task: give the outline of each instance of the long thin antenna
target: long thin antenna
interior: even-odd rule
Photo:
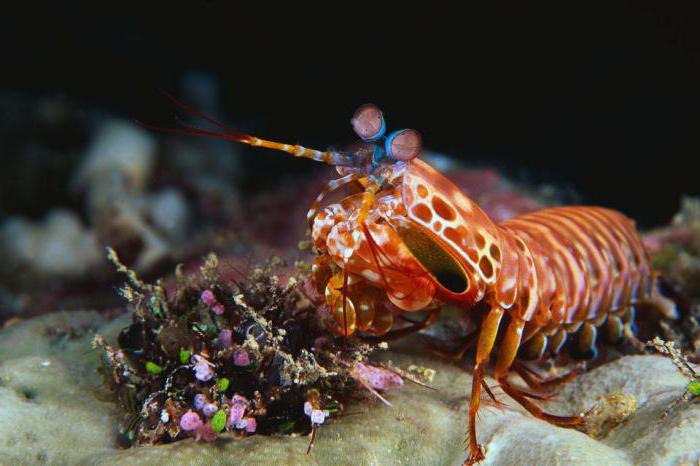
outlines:
[[[331,151],[321,151],[307,148],[303,146],[287,144],[263,139],[237,131],[206,115],[176,98],[161,88],[161,94],[181,109],[186,112],[200,118],[226,132],[223,133],[208,130],[184,124],[180,127],[162,127],[145,123],[138,120],[133,120],[142,127],[156,131],[171,133],[187,134],[218,138],[252,146],[257,146],[285,152],[297,157],[307,158],[333,165],[354,166],[362,162],[352,154],[348,154]]]

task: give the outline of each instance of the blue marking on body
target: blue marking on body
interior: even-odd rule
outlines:
[[[372,137],[365,140],[365,141],[369,142],[373,142],[378,140],[382,138],[384,135],[386,131],[386,122],[382,114],[381,120],[382,118],[382,122],[381,127],[375,136]]]
[[[393,159],[394,158],[391,152],[391,145],[393,141],[394,138],[404,131],[405,131],[405,129],[401,129],[393,132],[389,135],[387,137],[385,143],[385,150],[387,155]]]

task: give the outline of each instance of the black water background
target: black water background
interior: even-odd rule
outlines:
[[[21,12],[7,6],[0,20],[0,89],[32,94],[63,95],[89,106],[157,122],[172,121],[171,105],[157,96],[159,86],[178,93],[182,74],[197,69],[216,77],[222,87],[221,108],[229,121],[264,136],[321,148],[351,140],[348,117],[358,104],[371,100],[384,108],[391,126],[420,128],[427,146],[474,163],[496,165],[513,176],[536,183],[553,183],[578,191],[583,202],[617,207],[647,226],[665,223],[676,210],[681,194],[700,194],[694,161],[700,156],[698,137],[700,100],[700,18],[688,2],[608,2],[576,7],[571,2],[542,6],[480,2],[449,11],[422,3],[414,7],[405,4],[386,15],[377,15],[372,6],[357,3],[327,4],[314,9],[329,14],[324,18],[297,18],[271,4],[252,11],[226,2],[76,4],[61,2],[53,7],[46,4],[24,5]],[[248,193],[271,188],[285,178],[310,171],[310,164],[249,150],[244,188]]]

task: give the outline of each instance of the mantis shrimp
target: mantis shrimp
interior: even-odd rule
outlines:
[[[213,137],[284,152],[335,166],[341,177],[328,181],[307,214],[317,255],[312,268],[313,279],[328,308],[328,330],[346,337],[355,333],[398,336],[427,327],[437,318],[441,303],[455,304],[477,324],[476,349],[468,417],[468,465],[484,460],[484,448],[477,442],[476,419],[480,407],[482,387],[493,397],[484,380],[485,371],[495,352],[494,377],[502,390],[535,417],[560,426],[572,427],[584,422],[584,414],[561,416],[547,413],[530,399],[539,397],[510,383],[509,376],[514,370],[535,391],[556,380],[545,381],[523,365],[521,359],[537,359],[559,353],[568,339],[580,355],[593,356],[598,332],[613,342],[632,332],[635,303],[650,302],[672,314],[671,304],[657,291],[657,274],[651,270],[649,259],[632,220],[612,209],[585,206],[548,208],[498,223],[493,223],[481,208],[434,168],[421,159],[422,137],[415,129],[403,129],[387,134],[384,114],[372,103],[359,107],[350,122],[361,141],[343,151],[323,151],[270,141],[236,131],[173,99],[183,109],[198,116],[224,131],[220,132],[189,126],[152,129]],[[393,330],[395,315],[427,310],[427,316],[412,327]],[[360,192],[321,208],[325,196],[350,184],[361,187]]]

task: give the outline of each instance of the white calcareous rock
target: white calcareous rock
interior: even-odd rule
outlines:
[[[122,245],[138,238],[142,244],[133,267],[140,271],[147,270],[159,261],[168,256],[170,248],[186,237],[190,219],[190,208],[184,196],[172,187],[150,193],[149,188],[155,166],[158,146],[156,137],[151,132],[139,127],[132,122],[113,119],[102,122],[86,152],[84,160],[75,179],[76,185],[85,195],[86,207],[91,224],[101,242],[118,250]]]
[[[56,209],[49,212],[44,220],[36,222],[19,217],[11,218],[0,227],[0,248],[5,265],[10,270],[30,271],[35,275],[43,276],[52,275],[59,275],[67,278],[83,276],[103,263],[103,253],[95,234],[84,226],[80,218],[74,212],[63,209]]]
[[[462,447],[466,429],[466,403],[471,381],[470,374],[455,365],[437,361],[420,345],[403,343],[382,356],[404,367],[414,364],[435,369],[434,391],[410,383],[387,394],[395,409],[373,401],[350,409],[361,414],[328,420],[321,427],[311,456],[305,455],[308,438],[253,436],[241,441],[227,436],[210,445],[187,440],[168,445],[120,450],[115,445],[115,429],[120,417],[112,403],[101,401],[93,395],[101,380],[95,372],[99,354],[88,350],[94,331],[112,341],[129,320],[125,316],[109,322],[96,312],[81,311],[51,314],[0,330],[0,464],[92,464],[104,465],[203,464],[460,465],[466,455]],[[497,409],[485,396],[479,417],[478,434],[487,451],[488,465],[661,465],[696,464],[700,458],[700,402],[679,406],[663,418],[664,411],[684,391],[687,381],[668,359],[658,356],[628,356],[595,369],[562,387],[556,400],[547,403],[546,409],[559,414],[581,412],[598,405],[590,421],[591,436],[575,430],[559,428],[532,418],[496,388],[496,396],[506,405]],[[72,328],[70,335],[62,335],[61,328]]]

